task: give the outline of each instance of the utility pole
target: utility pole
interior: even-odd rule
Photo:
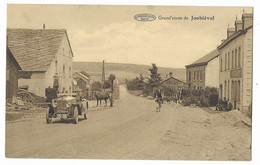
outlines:
[[[105,60],[103,60],[102,73],[102,78],[103,88],[105,92]]]

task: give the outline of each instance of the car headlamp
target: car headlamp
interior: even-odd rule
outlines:
[[[52,105],[54,108],[58,106],[57,100],[55,99],[52,100]]]

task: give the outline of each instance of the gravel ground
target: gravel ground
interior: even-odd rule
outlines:
[[[6,123],[6,156],[10,158],[71,158],[104,159],[130,159],[183,160],[251,160],[251,119],[247,118],[238,111],[222,112],[217,112],[207,109],[184,107],[175,103],[167,104],[163,104],[161,112],[155,112],[155,102],[146,98],[130,95],[124,87],[120,85],[120,99],[115,101],[115,107],[97,107],[95,102],[91,101],[87,120],[84,120],[82,115],[78,124],[72,124],[72,120],[68,119],[62,120],[58,119],[54,119],[51,124],[46,124],[44,116],[20,122]]]

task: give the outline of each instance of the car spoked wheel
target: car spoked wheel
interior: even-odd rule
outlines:
[[[73,113],[74,117],[74,120],[75,124],[78,124],[78,107],[76,105],[74,109],[74,115]]]

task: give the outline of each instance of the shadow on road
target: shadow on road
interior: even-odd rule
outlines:
[[[66,119],[62,119],[64,120],[58,119],[54,119],[54,121],[52,120],[50,124],[74,124],[74,119],[70,118]],[[78,121],[79,119],[79,123],[84,120],[86,119],[83,118],[79,118]]]

